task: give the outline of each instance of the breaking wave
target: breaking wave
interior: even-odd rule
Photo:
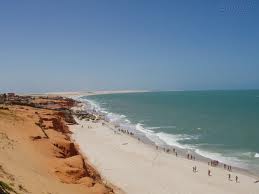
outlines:
[[[202,150],[200,149],[195,149],[195,153],[197,153],[197,154],[206,158],[213,159],[213,160],[217,160],[222,163],[230,164],[238,167],[247,168],[247,167],[243,161],[234,156],[225,156],[224,154],[216,152]]]
[[[121,128],[123,128],[138,135],[143,136],[147,138],[156,145],[161,146],[170,146],[177,147],[181,149],[191,150],[197,154],[206,158],[214,159],[227,164],[231,164],[238,167],[247,168],[247,163],[245,162],[248,158],[252,158],[256,161],[259,157],[259,153],[253,152],[224,153],[224,151],[218,151],[207,149],[203,149],[203,144],[193,144],[191,145],[185,142],[189,140],[194,140],[199,138],[199,136],[183,134],[169,134],[160,130],[167,129],[173,129],[177,126],[146,126],[142,123],[133,123],[128,119],[126,115],[109,112],[109,111],[99,105],[96,101],[87,99],[81,97],[76,99],[82,102],[86,103],[85,108],[89,111],[95,112],[103,116],[105,120]],[[202,130],[200,127],[195,130]],[[211,145],[207,144],[206,147]]]
[[[179,141],[188,140],[197,138],[197,137],[189,135],[182,134],[181,136],[180,134],[176,135],[170,134],[163,132],[157,130],[161,129],[165,129],[176,128],[176,126],[164,126],[150,127],[146,127],[141,123],[134,124],[130,122],[125,115],[109,112],[105,109],[101,107],[98,103],[93,100],[86,99],[82,98],[76,99],[84,102],[88,105],[87,108],[88,112],[89,110],[95,112],[104,116],[105,120],[115,125],[128,130],[131,132],[140,133],[146,137],[155,144],[159,146],[171,146],[178,147],[182,149],[194,149],[189,145],[187,145],[179,143]]]

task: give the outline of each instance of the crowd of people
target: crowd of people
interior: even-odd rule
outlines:
[[[220,163],[218,162],[220,161],[212,160],[208,162],[208,165],[213,167],[217,167]],[[229,165],[223,164],[225,170],[227,170],[231,172],[232,171],[232,167]],[[197,166],[193,166],[192,168],[194,173],[198,172],[197,170]],[[235,176],[235,182],[238,183],[239,181],[239,177],[237,176]],[[209,168],[208,171],[208,176],[212,176],[211,170]],[[189,153],[187,155],[187,159],[191,159],[193,158]],[[228,175],[228,180],[231,181],[232,181],[230,172]]]
[[[208,165],[214,167],[218,167],[220,163],[219,161],[215,160],[210,160],[208,163]],[[119,131],[126,134],[133,135],[135,135],[127,130],[121,129],[119,127],[118,131]],[[194,160],[196,159],[195,156],[189,153],[187,153],[187,159],[190,160]],[[224,164],[223,165],[225,170],[227,170],[231,172],[232,170],[232,166]],[[167,148],[163,147],[162,150],[167,153],[170,153],[171,151],[169,148]],[[176,155],[174,156],[178,156],[178,153],[175,148],[174,149],[173,147],[172,152]],[[193,171],[194,173],[198,172],[197,167],[198,166],[193,166]],[[208,176],[212,176],[212,173],[210,169],[208,169]],[[238,176],[235,176],[235,180],[237,184],[239,181],[239,180]],[[232,181],[231,176],[231,174],[228,174],[228,180],[231,181]],[[159,151],[159,147],[157,144],[156,147],[155,145],[157,151],[158,149]],[[137,139],[140,141],[140,138]]]
[[[114,127],[118,129],[116,130],[119,132],[133,136],[136,135],[132,132],[128,132],[130,131],[117,127]],[[214,167],[218,167],[220,163],[216,160],[210,160],[209,162],[208,160],[208,165]],[[162,147],[161,149],[157,144],[156,146],[156,150],[162,149],[165,153],[170,153],[171,151],[171,150],[168,148]],[[187,159],[190,160],[194,160],[196,159],[195,156],[189,153],[187,153]],[[232,167],[229,165],[223,164],[225,170],[228,170],[230,173],[232,171]],[[194,173],[196,173],[198,172],[197,167],[198,166],[193,166],[192,169]],[[175,154],[175,156],[178,156],[178,153],[174,147],[172,150],[172,151]],[[228,180],[232,182],[231,175],[229,172],[228,176]],[[208,176],[212,176],[212,173],[210,169],[208,169]],[[239,180],[238,176],[235,176],[235,182],[238,183],[239,181]],[[139,142],[140,140],[140,138],[136,138],[138,139]],[[102,123],[102,125],[105,125],[105,123]],[[83,128],[83,125],[82,126]],[[88,127],[89,129],[89,126]]]

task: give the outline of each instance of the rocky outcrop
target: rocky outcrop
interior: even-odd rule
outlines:
[[[88,120],[98,120],[98,117],[96,115],[83,111],[77,111],[75,114],[77,117],[78,118],[81,120],[85,119]]]
[[[77,124],[77,123],[74,118],[71,111],[69,110],[63,110],[65,111],[60,111],[56,114],[61,117],[65,120],[66,123],[70,124],[74,125],[72,124]]]
[[[53,129],[57,131],[65,134],[70,133],[71,133],[67,125],[65,125],[65,124],[60,117],[55,117],[57,118],[52,118]]]

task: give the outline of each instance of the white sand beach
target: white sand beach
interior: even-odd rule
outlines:
[[[229,172],[221,168],[212,167],[202,162],[190,160],[166,153],[161,150],[157,150],[150,145],[145,144],[126,134],[113,133],[115,132],[107,126],[103,126],[102,123],[94,123],[90,121],[78,121],[80,125],[71,126],[71,130],[74,132],[73,137],[79,145],[81,150],[87,158],[97,169],[105,179],[126,193],[133,194],[221,194],[259,194],[259,183],[254,183],[256,179],[247,175],[237,172],[231,172],[231,180],[227,180]],[[197,171],[195,174],[192,170],[192,166],[197,166]],[[237,175],[240,181],[236,184],[235,177]],[[210,168],[212,176],[208,176],[208,169]]]
[[[60,92],[56,92],[38,93],[24,93],[26,94],[21,93],[20,95],[24,95],[39,96],[49,96],[51,97],[56,96],[69,97],[67,98],[82,96],[100,95],[107,94],[118,94],[131,93],[148,92],[150,91],[148,90],[99,90],[95,91],[72,91]]]

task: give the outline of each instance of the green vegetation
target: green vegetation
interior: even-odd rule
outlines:
[[[10,192],[18,194],[14,189],[7,184],[2,181],[0,181],[0,193],[3,194],[10,194]]]

